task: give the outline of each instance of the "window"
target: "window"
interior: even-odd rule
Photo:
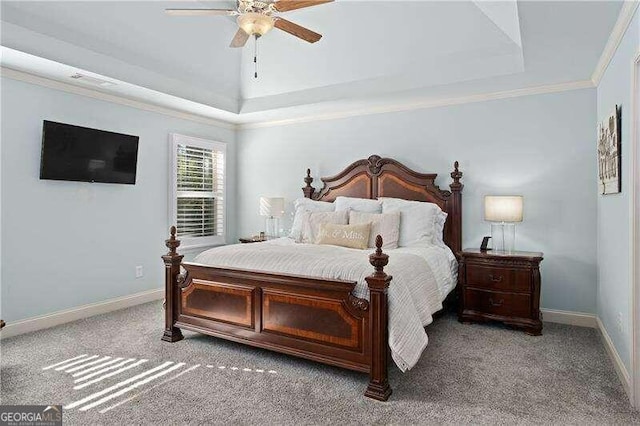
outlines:
[[[170,217],[172,222],[177,228],[177,233],[184,247],[195,247],[221,244],[225,243],[225,172],[226,144],[175,134],[171,134],[171,180]]]

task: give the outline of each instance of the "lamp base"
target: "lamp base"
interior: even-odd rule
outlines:
[[[494,250],[510,253],[515,251],[515,224],[513,223],[500,222],[500,223],[491,223],[491,233]]]
[[[271,216],[273,217],[267,217],[265,221],[265,235],[267,239],[274,239],[279,237],[278,224],[278,219],[279,218]]]

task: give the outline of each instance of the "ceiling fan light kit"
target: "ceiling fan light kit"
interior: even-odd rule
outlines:
[[[256,40],[254,62],[256,69],[254,74],[257,79],[257,40],[275,27],[307,42],[314,43],[321,39],[322,35],[275,15],[288,11],[329,3],[335,0],[285,0],[273,1],[251,0],[238,0],[236,10],[228,9],[165,9],[166,14],[174,16],[237,16],[238,29],[229,46],[235,48],[244,47],[250,36],[254,36]]]
[[[260,13],[252,12],[238,16],[237,23],[242,30],[249,35],[262,36],[272,29],[274,26],[274,18],[268,15]]]
[[[271,1],[249,0],[238,0],[236,10],[230,9],[165,9],[166,14],[173,16],[238,16],[237,21],[239,27],[247,37],[242,34],[237,33],[229,47],[243,47],[251,34],[260,37],[275,27],[307,42],[314,43],[321,39],[322,35],[280,17],[279,13],[310,7],[332,2],[335,0],[287,0]]]

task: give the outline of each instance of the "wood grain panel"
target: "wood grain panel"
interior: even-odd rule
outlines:
[[[417,184],[413,184],[390,172],[383,172],[378,179],[378,197],[388,197],[405,199],[409,198],[413,200],[430,202],[438,205],[442,208],[444,207],[444,203],[442,199],[435,196],[426,189]]]
[[[496,290],[512,292],[520,292],[529,294],[531,291],[531,270],[502,267],[478,266],[468,262],[466,270],[467,275],[466,280],[467,287],[473,287],[492,290]]]
[[[201,317],[213,320],[226,322],[246,327],[254,328],[254,310],[253,299],[256,288],[251,286],[238,285],[197,279],[193,279],[191,284],[184,291],[182,295],[182,313]]]
[[[320,342],[301,340],[300,338],[287,336],[270,332],[259,332],[234,325],[180,314],[176,323],[180,328],[210,335],[258,347],[276,351],[348,369],[369,373],[370,358],[370,348],[366,345],[361,351]],[[368,336],[368,329],[363,332],[363,336]]]
[[[521,294],[481,290],[465,288],[465,308],[472,311],[485,312],[496,315],[526,318],[531,317],[531,296],[528,294]]]
[[[334,201],[339,196],[362,198],[373,198],[373,190],[372,183],[369,177],[364,171],[347,177],[342,184],[338,183],[328,191],[324,199],[326,201]]]
[[[360,349],[362,345],[361,337],[363,323],[349,314],[341,301],[309,297],[293,294],[283,294],[265,290],[263,294],[263,331],[271,332],[312,341],[329,343],[334,345],[356,349]]]

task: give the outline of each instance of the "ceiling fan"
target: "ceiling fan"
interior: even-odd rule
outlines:
[[[236,10],[228,9],[166,9],[165,11],[168,15],[179,16],[237,16],[237,21],[239,28],[231,42],[230,47],[236,48],[243,47],[246,43],[250,36],[260,37],[275,27],[310,43],[314,43],[321,39],[322,35],[282,18],[278,14],[284,12],[318,5],[335,1],[333,0],[280,0],[276,1],[260,0],[238,0]]]

